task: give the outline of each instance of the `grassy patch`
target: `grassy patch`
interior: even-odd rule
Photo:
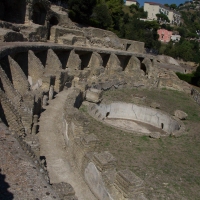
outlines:
[[[152,139],[147,136],[137,136],[132,133],[128,133],[114,128],[99,122],[95,120],[86,113],[87,108],[81,106],[80,110],[87,118],[90,122],[87,128],[90,132],[96,134],[100,141],[100,145],[95,149],[100,152],[106,150],[110,151],[117,160],[117,170],[128,168],[145,181],[146,188],[145,193],[148,199],[200,199],[200,178],[199,174],[200,158],[199,154],[200,150],[200,106],[194,102],[190,96],[181,92],[166,89],[156,90],[126,89],[118,89],[104,92],[104,101],[122,101],[132,103],[134,103],[134,96],[146,97],[145,101],[139,101],[140,105],[150,106],[152,102],[156,102],[161,105],[159,109],[172,115],[176,109],[182,110],[188,114],[188,119],[184,121],[186,128],[187,135],[183,135],[181,138],[165,137],[158,139]],[[167,186],[162,183],[168,183]],[[152,190],[148,188],[155,188]]]

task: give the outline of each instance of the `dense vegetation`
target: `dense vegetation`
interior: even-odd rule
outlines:
[[[180,79],[185,81],[189,83],[190,84],[195,85],[199,87],[200,87],[200,63],[196,70],[197,71],[191,74],[188,74],[176,73],[177,75]]]

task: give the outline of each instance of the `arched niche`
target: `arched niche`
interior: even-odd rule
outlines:
[[[41,25],[44,25],[45,23],[47,12],[44,6],[40,3],[35,3],[32,8],[33,9],[32,16],[33,23]]]
[[[51,26],[58,25],[59,21],[57,17],[56,16],[52,16],[49,20],[50,27]]]
[[[50,20],[49,18],[49,22],[48,35],[48,39],[47,37],[48,41],[50,39],[51,31],[51,27],[57,25],[58,25],[59,21],[57,17],[55,16],[51,16]]]

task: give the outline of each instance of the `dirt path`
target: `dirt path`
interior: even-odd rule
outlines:
[[[47,167],[48,173],[49,171],[50,182],[53,183],[65,182],[71,184],[75,191],[75,193],[79,200],[94,200],[96,199],[87,186],[84,181],[82,177],[75,173],[70,166],[69,162],[67,160],[67,153],[64,148],[64,138],[62,134],[63,123],[64,107],[66,100],[69,94],[73,90],[64,90],[57,95],[55,99],[51,100],[45,111],[41,114],[40,121],[39,137],[41,148],[40,155],[46,157]]]

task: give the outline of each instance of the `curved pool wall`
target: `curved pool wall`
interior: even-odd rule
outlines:
[[[159,110],[143,106],[141,106],[129,103],[117,102],[115,102],[108,105],[104,104],[96,105],[96,108],[101,115],[103,117],[101,118],[114,119],[133,120],[138,121],[149,124],[158,128],[160,128],[169,134],[180,129],[180,123],[172,117],[169,115]]]

